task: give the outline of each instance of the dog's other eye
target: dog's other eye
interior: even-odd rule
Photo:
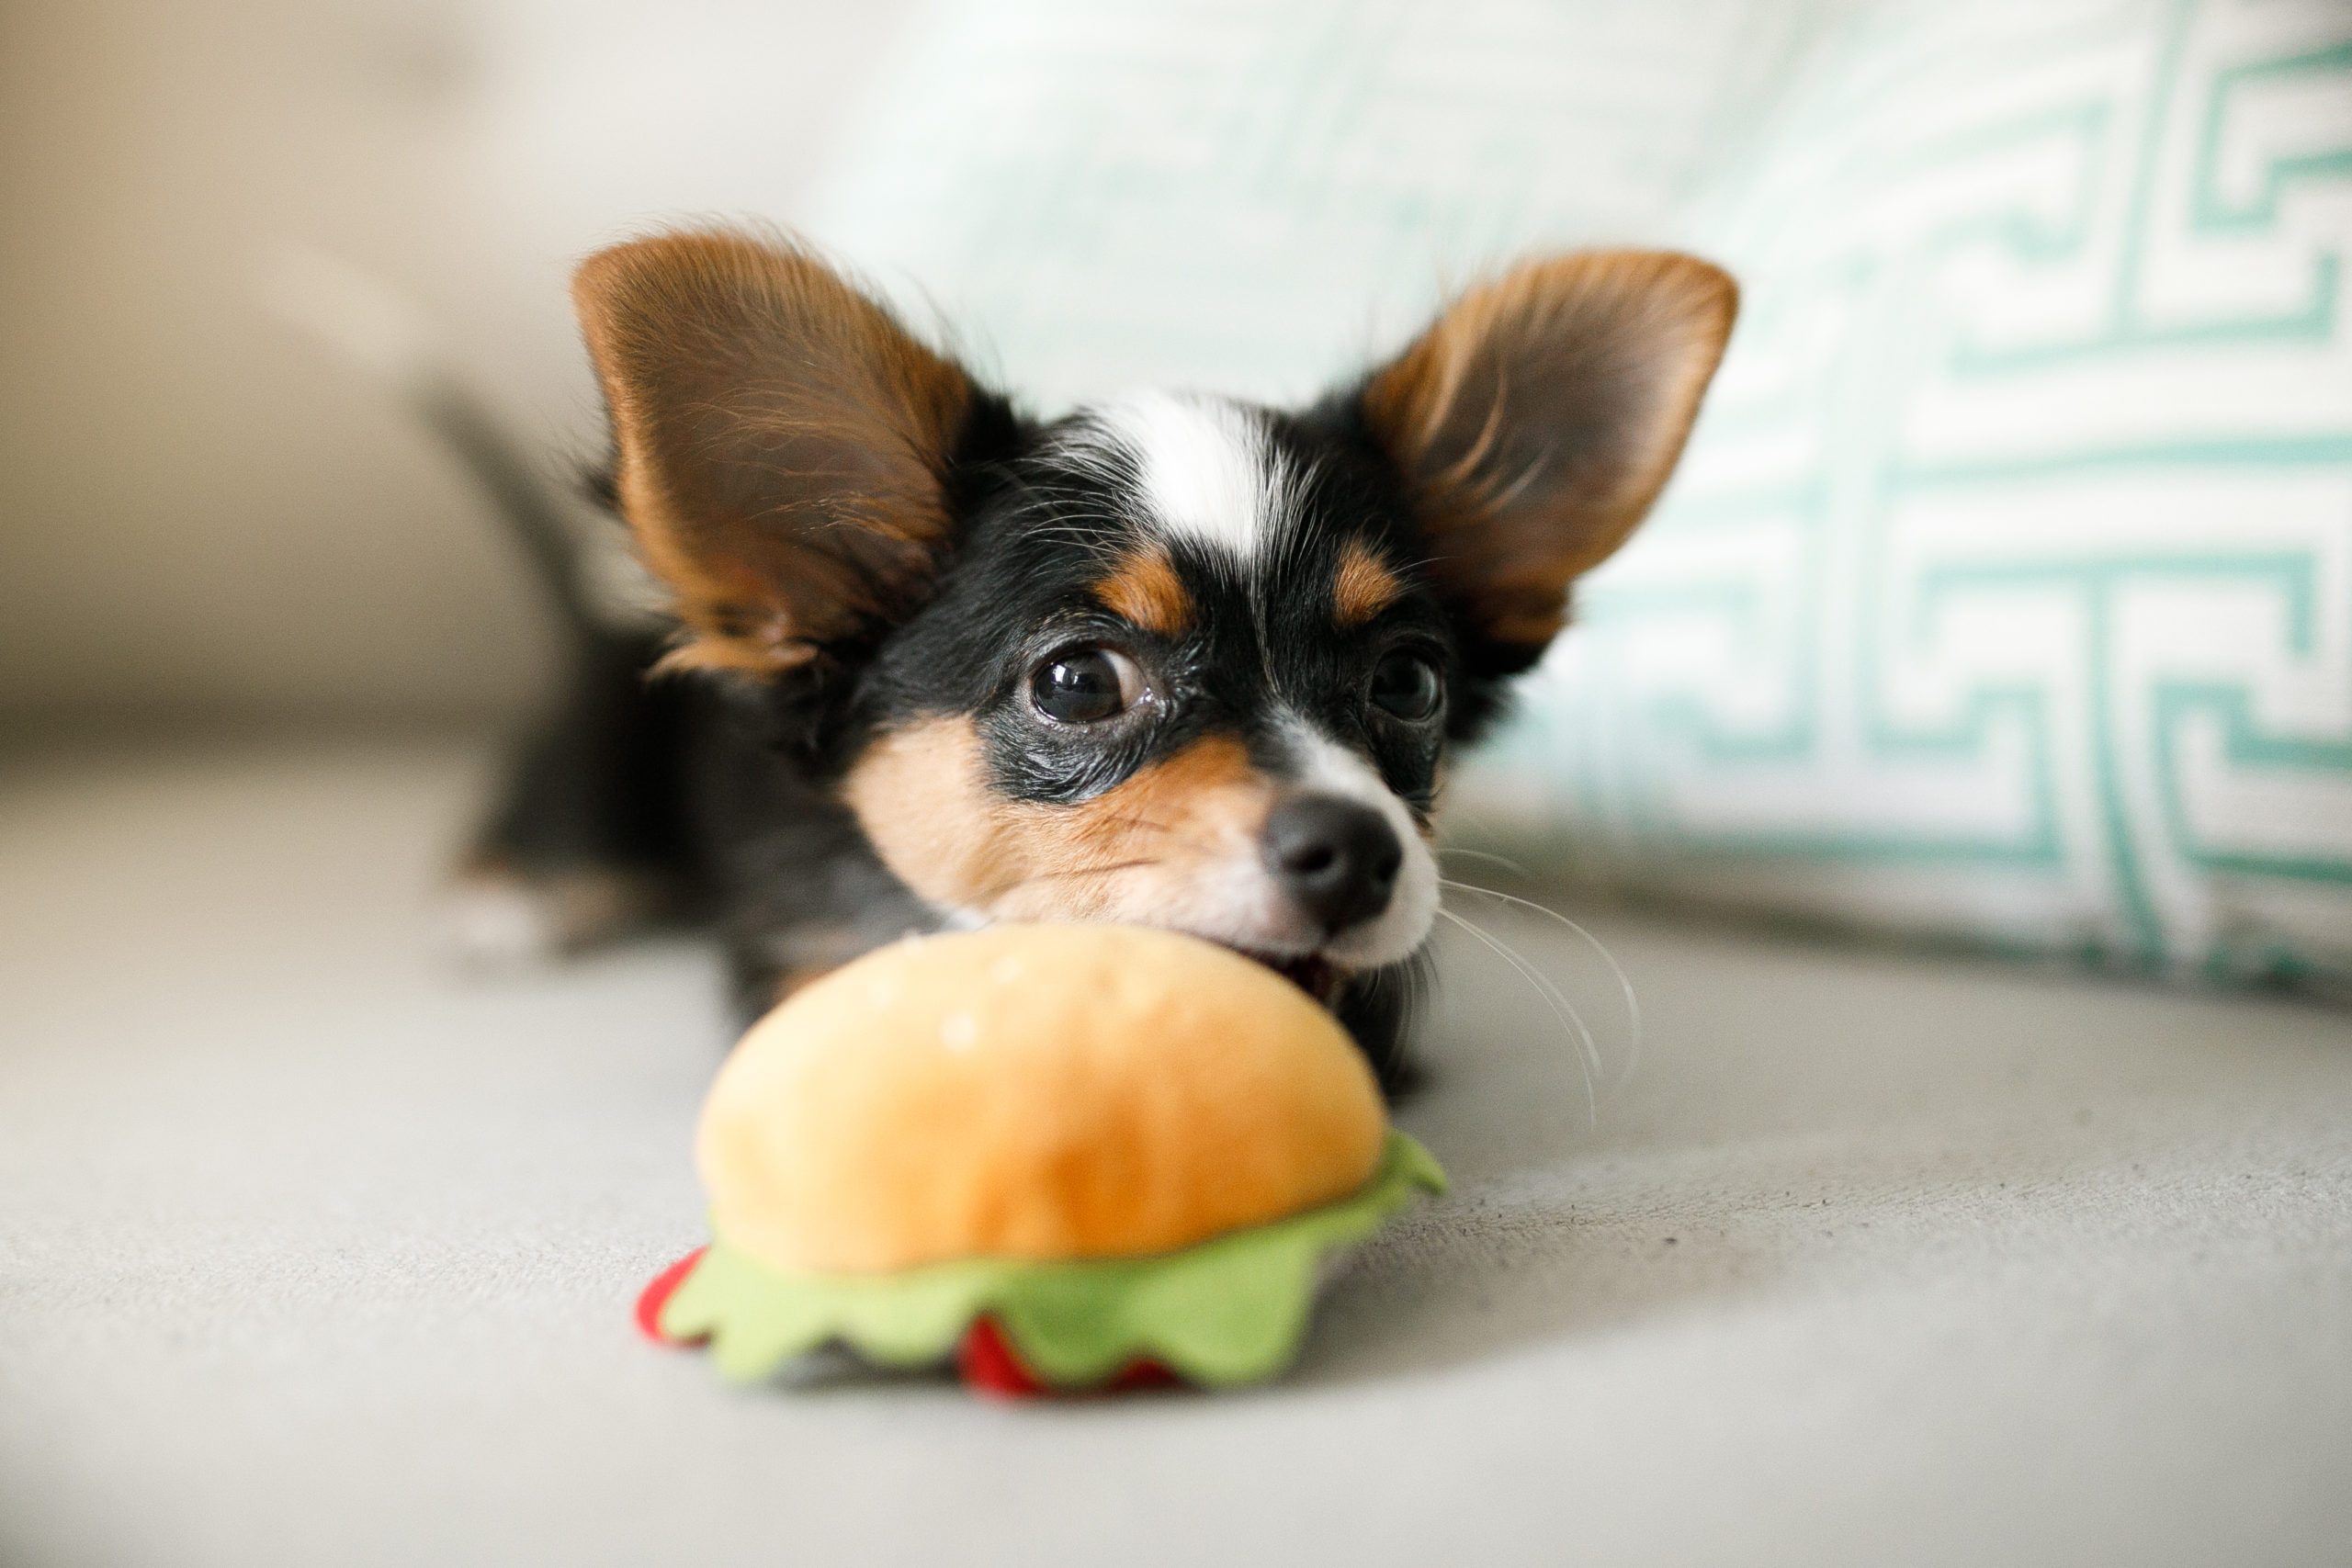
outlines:
[[[1387,653],[1374,669],[1369,693],[1372,703],[1396,717],[1412,722],[1425,721],[1435,715],[1443,700],[1442,680],[1433,664],[1419,655],[1400,650]]]
[[[1084,646],[1060,650],[1038,665],[1031,679],[1031,696],[1035,708],[1046,716],[1059,723],[1088,724],[1112,718],[1131,709],[1145,694],[1143,673],[1132,659],[1114,649],[1098,646]]]

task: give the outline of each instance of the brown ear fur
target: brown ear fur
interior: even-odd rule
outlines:
[[[1361,397],[1364,415],[1411,485],[1431,547],[1430,574],[1485,637],[1532,658],[1563,625],[1570,583],[1613,551],[1648,511],[1678,457],[1736,315],[1736,287],[1727,274],[1702,260],[1670,252],[1584,252],[1529,262],[1462,295],[1414,344],[1368,379]]]
[[[943,474],[975,394],[963,370],[920,343],[882,308],[793,243],[720,231],[673,233],[616,245],[591,256],[574,274],[573,300],[611,412],[619,501],[650,566],[673,587],[688,638],[672,662],[764,675],[805,662],[822,646],[911,609],[931,582],[952,528]]]

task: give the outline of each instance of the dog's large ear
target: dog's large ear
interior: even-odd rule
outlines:
[[[687,231],[623,243],[592,255],[574,275],[573,299],[612,418],[619,502],[649,564],[673,589],[687,638],[673,663],[769,675],[806,662],[831,646],[864,638],[920,605],[952,541],[947,468],[977,406],[1003,408],[953,362],[920,343],[887,310],[796,245],[729,231]]]
[[[1736,286],[1709,263],[1669,252],[1590,252],[1532,261],[1460,296],[1412,345],[1368,378],[1359,393],[1365,422],[1404,475],[1430,551],[1429,572],[1475,639],[1488,673],[1510,673],[1532,664],[1564,623],[1572,581],[1610,556],[1644,516],[1675,465],[1736,315]]]

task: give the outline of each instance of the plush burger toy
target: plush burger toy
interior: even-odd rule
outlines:
[[[715,1239],[653,1281],[639,1303],[639,1324],[667,1343],[707,1343],[720,1373],[736,1381],[763,1380],[805,1353],[837,1345],[884,1367],[957,1363],[968,1382],[999,1392],[1076,1391],[1173,1381],[1219,1387],[1272,1377],[1294,1358],[1327,1260],[1444,1179],[1424,1149],[1389,1126],[1370,1069],[1334,1019],[1284,978],[1221,947],[1170,932],[1107,926],[1011,926],[901,942],[810,984],[753,1027],[717,1077],[700,1123],[698,1156]]]

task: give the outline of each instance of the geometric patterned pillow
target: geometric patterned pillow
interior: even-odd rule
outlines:
[[[1670,496],[1630,547],[1592,579],[1521,721],[1471,786],[1483,818],[1585,872],[1632,886],[2170,973],[2341,983],[2352,976],[2352,7],[2335,0],[1933,1],[1864,11],[1826,38],[1770,125],[1714,178],[1689,239],[1742,278],[1744,320]]]

